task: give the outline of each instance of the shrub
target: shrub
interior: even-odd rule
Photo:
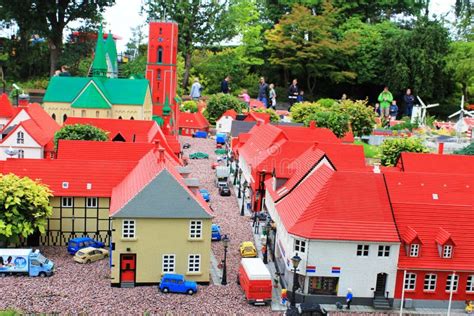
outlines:
[[[359,137],[365,135],[370,135],[374,129],[375,123],[375,114],[372,107],[367,106],[367,102],[363,100],[351,101],[353,100],[345,100],[340,103],[342,111],[348,115],[350,123],[351,129],[354,135]]]
[[[301,103],[297,103],[292,106],[291,111],[291,118],[293,122],[299,123],[303,123],[307,121],[308,117],[316,113],[320,110],[321,106],[320,105],[316,103],[307,102],[303,102]]]
[[[72,125],[67,125],[63,126],[60,130],[55,133],[54,140],[55,147],[57,148],[59,139],[76,140],[83,140],[104,141],[108,140],[107,132],[103,130],[91,125],[79,124]]]
[[[414,152],[425,153],[429,152],[428,148],[423,144],[421,139],[412,137],[410,138],[397,138],[387,139],[382,143],[381,148],[381,162],[383,166],[394,166],[401,152]]]
[[[472,143],[467,146],[459,150],[454,151],[454,154],[463,155],[474,155],[474,143]]]
[[[207,109],[206,114],[210,124],[215,124],[215,122],[226,110],[233,109],[238,113],[241,113],[242,108],[246,107],[246,104],[238,99],[237,97],[227,94],[218,93],[220,94],[215,94],[210,96],[207,105]]]
[[[323,99],[319,99],[316,103],[322,106],[323,107],[327,108],[331,108],[333,106],[337,104],[337,101],[333,99],[329,98],[321,98]]]
[[[310,115],[304,124],[309,125],[309,121],[315,121],[318,127],[322,127],[330,129],[338,138],[342,138],[349,130],[349,116],[341,111],[333,110],[323,110],[316,113]]]
[[[190,100],[188,101],[183,102],[180,108],[181,111],[184,112],[189,112],[194,113],[198,111],[198,109],[197,102],[195,101]]]

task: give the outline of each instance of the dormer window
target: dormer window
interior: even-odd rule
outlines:
[[[17,144],[24,144],[24,133],[21,131],[20,130],[17,134]]]
[[[419,244],[412,244],[410,245],[409,256],[412,257],[417,257],[419,256],[419,252],[420,246]]]
[[[443,246],[442,257],[445,258],[452,258],[453,248],[453,246],[451,245],[445,245]]]

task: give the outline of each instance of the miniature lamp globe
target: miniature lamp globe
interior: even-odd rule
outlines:
[[[292,263],[293,266],[295,270],[298,268],[300,261],[301,263],[302,258],[298,256],[297,252],[291,259]]]
[[[224,235],[223,239],[222,237],[222,241],[224,248],[227,248],[230,241],[230,239],[227,235]]]

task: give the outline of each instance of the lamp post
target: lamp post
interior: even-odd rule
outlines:
[[[290,306],[293,307],[297,306],[296,305],[296,295],[297,285],[296,287],[297,281],[297,269],[300,262],[302,260],[301,257],[299,257],[297,253],[291,258],[291,259],[294,270],[293,281],[292,293],[292,297]]]
[[[227,276],[226,261],[226,257],[228,245],[230,241],[230,240],[227,235],[224,235],[223,239],[222,237],[222,242],[224,246],[224,258],[223,269],[222,280],[221,285],[227,285]]]
[[[245,208],[245,193],[247,186],[247,182],[244,182],[243,187],[242,202],[241,211],[240,215],[243,216],[244,216]]]
[[[267,221],[265,228],[266,234],[265,247],[265,251],[263,254],[263,261],[266,265],[268,262],[268,251],[269,241],[269,237],[271,226],[270,221]]]
[[[238,198],[241,198],[241,193],[242,181],[241,177],[242,179],[242,171],[243,170],[239,169],[239,185]]]
[[[239,168],[238,167],[238,163],[239,163],[238,159],[235,159],[235,163],[234,178],[233,184],[235,187],[237,180],[237,176]]]

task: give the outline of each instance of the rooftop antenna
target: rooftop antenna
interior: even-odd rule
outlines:
[[[11,158],[16,155],[18,154],[18,150],[14,149],[11,146],[4,151],[6,155],[7,155]]]
[[[417,98],[420,103],[420,111],[418,115],[419,123],[419,125],[424,126],[426,125],[426,119],[427,109],[439,106],[439,103],[431,104],[426,105],[418,95]]]

